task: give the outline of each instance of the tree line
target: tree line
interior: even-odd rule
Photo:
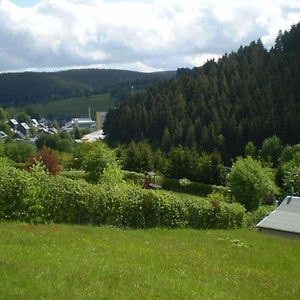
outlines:
[[[176,79],[165,82],[158,87],[152,88],[145,93],[133,96],[108,113],[104,127],[108,142],[112,145],[123,143],[128,144],[133,140],[137,142],[146,140],[154,147],[166,152],[172,148],[180,145],[190,148],[195,148],[200,152],[219,152],[226,163],[230,163],[230,159],[243,154],[246,144],[250,141],[260,147],[265,139],[275,134],[286,144],[295,144],[299,142],[300,115],[300,24],[292,26],[291,31],[279,32],[274,45],[270,50],[266,50],[261,40],[253,41],[247,46],[241,46],[238,51],[223,55],[218,61],[211,60],[201,67],[177,70]]]
[[[84,69],[82,70],[72,70],[56,72],[44,72],[40,73],[36,72],[10,73],[6,73],[0,74],[0,105],[5,106],[18,106],[36,102],[45,102],[53,100],[59,100],[69,98],[80,97],[104,93],[110,93],[120,101],[130,95],[132,85],[136,86],[137,91],[147,87],[156,85],[165,79],[169,79],[175,77],[175,72],[163,72],[145,73],[130,71],[118,70]]]

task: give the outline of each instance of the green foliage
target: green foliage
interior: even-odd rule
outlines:
[[[100,178],[100,183],[103,183],[113,185],[120,183],[123,181],[123,173],[119,165],[114,163],[114,164],[107,165],[104,169],[102,174]]]
[[[231,200],[228,196],[224,195],[224,193],[217,191],[213,191],[212,193],[207,196],[207,200],[209,200],[211,202],[223,202],[230,203],[231,201]]]
[[[145,218],[145,226],[148,227],[158,226],[169,227],[182,227],[187,225],[187,210],[184,202],[178,197],[176,195],[164,192],[160,192],[151,190],[143,190],[143,195],[144,199],[142,205]]]
[[[189,186],[191,183],[191,181],[186,178],[181,178],[183,179],[179,179],[179,184],[182,186]]]
[[[235,200],[245,206],[246,210],[252,211],[257,209],[264,199],[272,197],[277,193],[278,193],[278,189],[275,184],[273,178],[274,176],[272,172],[269,168],[264,168],[259,161],[255,160],[251,157],[243,158],[239,157],[233,166],[230,174],[228,174],[228,183],[232,194]]]
[[[267,162],[269,161],[270,162],[274,165],[272,166],[277,166],[278,162],[278,160],[283,150],[283,146],[281,140],[275,135],[273,136],[265,139],[262,145],[262,148],[260,152],[261,157]]]
[[[8,120],[9,116],[7,112],[1,107],[0,108],[0,122],[4,122]]]
[[[0,163],[0,220],[17,220],[37,223],[50,222],[85,223],[99,225],[104,224],[118,226],[139,228],[160,226],[167,227],[175,227],[192,226],[196,228],[218,227],[223,228],[240,226],[244,208],[237,204],[231,205],[222,203],[216,200],[211,202],[203,199],[184,200],[172,193],[152,190],[144,190],[132,183],[127,183],[122,180],[120,169],[110,165],[105,168],[99,185],[90,184],[82,180],[74,180],[60,176],[51,176],[40,163],[32,167],[29,172],[15,169],[2,159]],[[195,221],[195,215],[201,216],[201,220]],[[197,201],[192,203],[188,201]]]
[[[206,196],[212,192],[213,190],[212,186],[208,184],[202,183],[191,182],[189,185],[181,185],[179,181],[179,180],[176,179],[164,178],[162,185],[163,189],[179,192],[187,193],[202,196]]]
[[[5,145],[2,139],[0,139],[0,157],[6,156],[5,155]]]
[[[35,103],[23,105],[16,107],[18,111],[35,111],[37,114],[51,119],[51,116],[61,116],[67,118],[83,117],[87,117],[88,112],[86,107],[91,107],[91,111],[92,117],[96,111],[102,112],[107,111],[116,104],[116,99],[106,92],[102,94],[90,95],[81,97],[80,93],[78,96],[65,99],[61,100],[58,96],[55,101],[51,100],[46,103],[40,99]]]
[[[169,159],[167,172],[166,173],[167,177],[180,179],[185,177],[190,180],[210,184],[222,184],[224,175],[224,167],[219,153],[215,152],[211,154],[200,153],[194,149],[182,148],[184,147],[180,146],[172,149],[168,156]]]
[[[27,125],[31,125],[32,122],[30,116],[25,112],[20,112],[16,117],[16,118],[19,124],[20,123],[26,123]]]
[[[84,180],[85,178],[85,172],[84,170],[80,170],[71,169],[67,170],[63,170],[60,174],[62,176],[70,179],[77,180],[81,179]]]
[[[248,156],[252,156],[250,157],[255,158],[257,153],[257,150],[254,144],[253,145],[253,141],[252,143],[251,141],[246,144],[244,153],[246,157]]]
[[[11,137],[13,134],[13,133],[9,125],[6,123],[2,121],[0,121],[0,131],[2,131],[7,134],[7,135]]]
[[[278,37],[280,51],[275,48],[266,51],[261,40],[253,41],[247,46],[242,46],[235,52],[225,54],[217,62],[211,60],[199,68],[177,70],[177,79],[165,82],[156,89],[152,89],[142,94],[138,94],[109,112],[104,125],[105,132],[110,143],[129,143],[133,138],[136,142],[146,139],[154,146],[160,145],[166,153],[173,147],[181,145],[191,148],[195,147],[209,153],[216,150],[222,154],[222,158],[226,164],[230,164],[230,159],[244,154],[245,146],[250,140],[255,145],[261,145],[265,138],[276,134],[285,143],[293,144],[299,142],[300,115],[299,102],[300,87],[298,83],[300,78],[298,57],[300,53],[299,39],[300,23],[292,27],[291,32],[285,32],[282,37]],[[280,146],[274,139],[265,144],[262,155],[265,159],[270,159],[275,164],[279,154]],[[253,155],[253,148],[246,151],[246,155]]]
[[[62,133],[58,134],[54,134],[50,135],[48,134],[44,134],[40,135],[40,136],[36,142],[37,149],[41,149],[44,145],[45,146],[52,149],[52,150],[56,150],[62,152],[72,152],[73,148],[73,143],[71,136],[65,133]]]
[[[137,143],[133,142],[132,142],[125,148],[121,149],[124,167],[126,170],[139,172],[142,173],[153,170],[154,165],[153,164],[153,153],[151,148],[149,144],[144,142]]]
[[[131,171],[123,170],[123,174],[124,174],[123,176],[125,181],[131,181],[138,184],[142,185],[143,182],[145,178],[145,175],[143,174]]]
[[[204,201],[188,200],[187,202],[189,221],[190,226],[196,228],[237,228],[242,226],[245,212],[245,210],[240,204],[236,203],[228,204],[230,203],[220,202],[216,200],[212,201]]]
[[[23,141],[17,142],[11,141],[6,143],[5,146],[5,155],[10,159],[16,162],[26,162],[28,158],[34,155],[36,151],[36,148],[29,142],[25,140]]]
[[[300,165],[295,165],[297,166],[290,166],[292,167],[286,169],[283,176],[283,182],[284,194],[287,195],[300,195]]]
[[[98,142],[91,143],[91,150],[84,155],[83,160],[83,168],[85,171],[87,176],[87,180],[94,183],[98,182],[104,170],[108,166],[117,166],[118,162],[114,151],[110,149],[107,145],[100,141]]]
[[[14,167],[10,166],[6,160],[0,158],[0,220],[13,220],[39,223],[43,221],[43,207],[41,203],[40,194],[41,192],[39,182],[24,171],[15,169]]]

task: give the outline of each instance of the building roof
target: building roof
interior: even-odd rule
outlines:
[[[16,119],[11,119],[8,121],[15,125],[18,125],[18,123]]]
[[[72,124],[76,123],[83,124],[95,124],[96,122],[89,118],[73,118],[71,121]]]
[[[30,120],[32,120],[32,124],[37,127],[39,124],[37,120],[33,118]]]
[[[258,228],[275,230],[279,231],[283,231],[287,232],[300,234],[300,197],[288,196],[282,202],[278,208],[265,218],[259,223],[257,225]]]
[[[21,140],[25,139],[25,135],[24,135],[19,131],[18,131],[14,134],[13,139],[16,140]]]
[[[30,127],[26,124],[28,123],[23,122],[20,124],[24,129],[29,130],[30,130]]]
[[[96,131],[85,135],[81,138],[81,141],[85,141],[92,142],[100,139],[104,139],[105,136],[104,135],[103,130],[98,130],[100,131]]]
[[[0,137],[1,139],[5,139],[7,136],[7,134],[5,132],[1,131],[0,132]]]

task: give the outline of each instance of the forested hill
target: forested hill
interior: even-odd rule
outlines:
[[[95,69],[82,69],[80,70],[72,70],[56,72],[41,72],[5,73],[0,74],[0,106],[14,106],[23,105],[28,103],[62,99],[109,92],[118,98],[125,95],[125,97],[129,95],[132,84],[138,89],[143,89],[152,86],[165,79],[169,79],[175,77],[175,72],[163,72],[145,73],[121,70]]]
[[[264,47],[261,41],[253,42],[237,51],[223,56],[218,62],[209,61],[201,67],[192,69],[178,69],[176,79],[163,84],[158,88],[149,90],[147,94],[137,95],[132,99],[125,102],[116,109],[110,111],[107,117],[105,125],[105,132],[110,143],[127,143],[133,139],[137,141],[146,139],[153,145],[168,151],[173,145],[196,146],[199,150],[208,151],[218,150],[225,160],[243,152],[246,142],[251,141],[260,146],[264,138],[277,134],[284,142],[294,144],[300,142],[300,24],[292,27],[289,32],[279,33],[274,46],[268,52]]]

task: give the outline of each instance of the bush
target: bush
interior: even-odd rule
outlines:
[[[142,184],[145,178],[145,175],[143,174],[131,171],[123,170],[124,178],[125,181],[130,182],[130,181],[138,184]]]
[[[55,222],[60,223],[64,222],[69,223],[95,223],[93,209],[94,203],[98,200],[99,190],[96,186],[89,184],[82,180],[74,180],[60,176],[58,177],[49,176],[45,171],[32,169],[32,176],[38,180],[41,192],[40,197],[44,210],[44,222]]]
[[[167,227],[182,227],[187,225],[187,211],[185,203],[178,197],[169,193],[151,190],[143,190],[143,202],[142,206],[145,219],[145,226],[148,227],[160,226]]]
[[[207,200],[183,200],[177,196],[168,192],[149,190],[144,190],[132,183],[127,183],[115,174],[121,170],[110,167],[106,168],[100,184],[96,185],[88,183],[82,180],[74,180],[60,176],[51,176],[40,163],[32,167],[29,172],[18,170],[11,166],[5,160],[0,160],[0,219],[5,219],[39,223],[47,222],[68,223],[82,223],[100,225],[104,224],[118,226],[137,228],[161,226],[166,227],[179,227],[190,226],[196,228],[223,228],[240,226],[245,212],[241,205],[221,202],[217,199]],[[223,197],[220,193],[219,198]]]
[[[291,166],[291,168],[284,171],[283,181],[284,193],[286,195],[295,195],[299,196],[300,194],[300,168],[299,164],[298,166],[294,165],[296,166]]]
[[[83,168],[85,171],[87,176],[87,180],[93,183],[97,183],[99,180],[105,168],[109,165],[118,165],[118,163],[114,151],[110,149],[107,145],[102,142],[94,142],[91,150],[84,155],[83,160]]]
[[[228,174],[228,183],[231,189],[232,194],[235,200],[241,204],[244,205],[247,210],[251,211],[255,210],[259,207],[263,200],[272,197],[278,193],[278,189],[275,184],[272,171],[268,168],[262,166],[260,162],[250,157],[245,158],[238,158],[232,168],[231,173]]]
[[[189,220],[188,221],[190,226],[194,228],[235,228],[239,227],[243,224],[243,220],[245,212],[245,209],[240,205],[236,203],[232,204],[216,201],[217,200],[211,201],[206,200],[200,201],[188,199],[187,203]]]
[[[63,171],[59,174],[62,176],[70,179],[77,180],[81,180],[85,179],[85,171],[81,170],[70,169],[72,170]]]
[[[190,182],[190,184],[186,185],[184,185],[180,184],[180,180],[174,179],[165,178],[163,181],[162,185],[163,189],[179,192],[188,193],[201,196],[206,196],[212,192],[213,190],[212,186],[208,184],[198,183],[194,182]]]
[[[34,223],[38,223],[42,222],[43,214],[43,208],[41,202],[40,195],[41,191],[37,180],[24,171],[15,168],[9,165],[7,161],[3,159],[0,159],[0,220],[13,220],[24,221]]]
[[[216,191],[213,191],[212,193],[207,196],[207,200],[211,202],[215,201],[222,202],[227,202],[227,203],[231,202],[231,199],[226,195],[224,195],[224,193]]]
[[[136,227],[144,227],[144,219],[142,211],[142,190],[138,188],[133,184],[121,183],[113,185],[106,183],[100,186],[100,201],[98,202],[98,206],[96,210],[98,224],[107,224],[117,226]]]

